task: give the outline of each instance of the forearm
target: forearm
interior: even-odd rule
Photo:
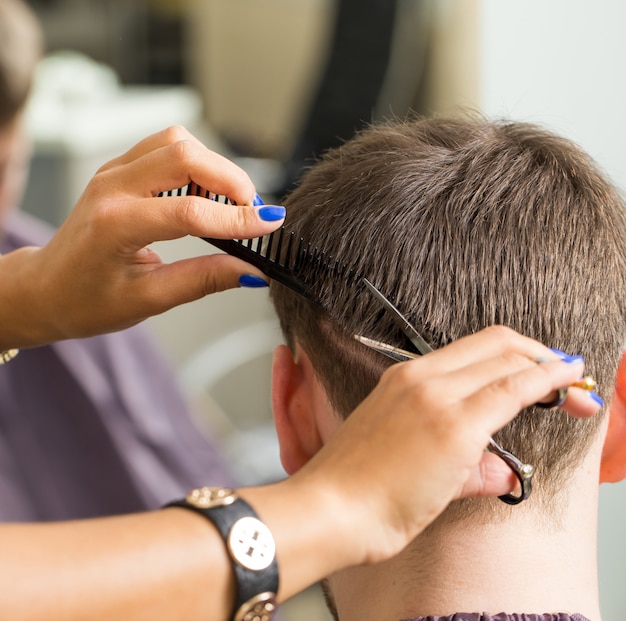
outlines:
[[[0,592],[0,617],[20,621],[108,621],[112,619],[164,621],[230,620],[234,599],[234,579],[224,543],[209,521],[197,514],[178,508],[169,508],[152,513],[64,523],[0,526]],[[350,564],[342,554],[342,549],[351,547],[339,529],[332,529],[333,514],[306,485],[282,484],[242,491],[275,535],[281,583],[279,598],[281,602],[338,568]]]
[[[166,621],[188,619],[226,619],[233,588],[224,546],[218,535],[199,516],[173,509],[149,514],[56,524],[4,526],[0,527],[0,539],[3,552],[0,564],[0,582],[3,595],[0,602],[0,617],[24,621],[58,621],[128,619],[156,619]]]

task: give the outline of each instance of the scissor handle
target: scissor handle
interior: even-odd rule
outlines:
[[[527,499],[530,495],[532,491],[532,481],[534,473],[534,467],[530,464],[525,464],[512,454],[504,449],[491,438],[488,445],[487,450],[501,458],[511,469],[520,483],[521,490],[519,495],[509,493],[497,497],[503,502],[510,505],[516,505]]]

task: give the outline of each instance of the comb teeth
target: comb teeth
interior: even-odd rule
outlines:
[[[302,268],[304,264],[308,263],[306,250],[301,250],[297,253],[292,252],[295,235],[294,231],[287,231],[284,226],[276,231],[264,236],[248,240],[228,240],[213,238],[202,238],[208,242],[231,255],[241,259],[255,266],[268,277],[277,281],[310,300],[317,302],[310,290],[301,279],[297,277],[298,267]],[[285,250],[284,238],[289,237]]]
[[[229,254],[252,264],[268,277],[277,281],[316,304],[321,304],[310,290],[311,280],[319,275],[325,277],[331,274],[346,278],[352,275],[352,271],[347,270],[338,260],[334,260],[316,247],[312,248],[302,237],[298,237],[295,232],[287,229],[283,225],[275,231],[264,236],[245,240],[212,238],[206,237],[201,238]],[[159,196],[197,196],[226,204],[237,204],[224,196],[218,195],[191,182],[185,187],[160,193]]]
[[[191,182],[185,186],[172,190],[161,192],[157,195],[160,197],[183,196],[199,196],[203,198],[226,204],[236,205],[237,203],[225,196],[216,194],[204,188],[193,182]]]

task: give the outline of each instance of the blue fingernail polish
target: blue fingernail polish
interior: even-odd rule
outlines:
[[[268,287],[269,283],[265,280],[257,276],[248,274],[245,274],[239,277],[239,284],[241,287],[252,288],[259,288]]]
[[[255,194],[253,202],[253,206],[259,206],[264,205],[264,202],[257,192]]]
[[[602,398],[594,391],[588,391],[588,395],[598,404],[601,406],[604,406],[604,402]]]
[[[565,356],[567,356],[568,355],[564,352],[558,349],[554,348],[550,348],[550,352],[551,351],[561,358]]]
[[[563,361],[571,364],[573,363],[584,362],[584,357],[579,355],[569,355],[562,351],[554,348],[549,349],[554,353]]]
[[[579,355],[576,355],[572,356],[567,356],[562,360],[565,362],[570,364],[579,363],[583,363],[584,361],[584,357]]]
[[[286,211],[284,207],[280,206],[264,206],[260,208],[259,207],[258,212],[259,216],[262,220],[270,222],[281,220],[285,217]]]

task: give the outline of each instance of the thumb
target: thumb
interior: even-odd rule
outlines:
[[[477,497],[494,497],[506,494],[514,491],[518,485],[518,480],[513,472],[505,462],[497,456],[488,452],[484,452],[481,461],[470,472],[468,477],[462,486],[457,498]]]
[[[143,292],[137,291],[138,299],[152,299],[155,312],[162,312],[175,306],[199,299],[207,295],[232,288],[239,287],[239,279],[241,275],[246,274],[256,275],[267,280],[261,272],[246,262],[226,254],[212,254],[203,256],[180,260],[169,264],[161,264],[153,268],[145,275],[146,279],[142,286]]]

